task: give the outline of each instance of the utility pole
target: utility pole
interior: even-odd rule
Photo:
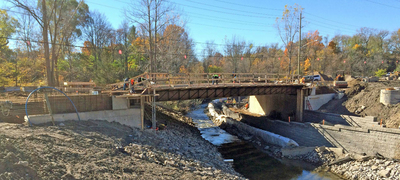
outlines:
[[[301,49],[300,51],[301,47],[301,27],[302,29],[301,24],[302,16],[302,12],[300,12],[300,16],[299,21],[300,21],[299,26],[300,24],[299,29],[299,41],[298,56],[298,79],[300,83],[300,57]]]

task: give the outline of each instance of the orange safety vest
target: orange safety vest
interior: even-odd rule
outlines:
[[[134,79],[131,79],[131,85],[134,85]]]

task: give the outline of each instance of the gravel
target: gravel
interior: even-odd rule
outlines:
[[[106,121],[93,120],[89,121],[66,121],[55,126],[49,124],[31,127],[21,124],[0,123],[0,179],[246,179],[232,168],[230,164],[223,162],[223,158],[215,146],[202,138],[197,128],[181,122],[188,120],[175,114],[165,114],[159,111],[157,115],[158,121],[163,124],[163,130],[156,131],[149,129],[143,131],[116,123],[110,123]]]

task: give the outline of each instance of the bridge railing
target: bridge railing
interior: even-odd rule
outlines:
[[[260,73],[154,73],[150,74],[147,74],[146,82],[142,82],[148,86],[164,86],[162,85],[171,86],[197,86],[212,85],[212,82],[217,80],[219,84],[227,85],[232,84],[265,83],[270,83],[289,84],[294,82],[294,78],[284,74]],[[213,75],[217,74],[219,78],[217,79],[213,79]]]

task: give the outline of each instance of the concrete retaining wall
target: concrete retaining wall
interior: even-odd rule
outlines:
[[[294,140],[301,146],[316,146],[339,147],[348,152],[365,153],[369,155],[374,155],[378,153],[386,157],[400,159],[400,129],[394,129],[375,127],[367,128],[355,127],[340,125],[331,126],[312,123],[304,123],[276,121],[267,120],[263,120],[263,122],[247,122],[247,123],[265,130],[287,137]]]
[[[130,108],[132,109],[118,110],[107,110],[103,111],[83,112],[79,113],[81,120],[106,120],[110,122],[118,122],[122,124],[127,126],[141,128],[140,108]],[[40,124],[50,122],[52,122],[52,119],[50,115],[46,114],[47,115],[30,115],[29,117],[32,124]],[[54,114],[53,117],[55,122],[60,122],[68,120],[78,120],[76,113],[68,113],[64,114]],[[24,118],[27,123],[28,120],[26,115]]]
[[[379,128],[381,127],[369,128],[362,128],[345,126],[341,125],[329,126],[317,124],[310,124],[314,127],[327,139],[334,145],[337,147],[340,147],[347,151],[361,153],[365,153],[368,155],[374,155],[378,153],[386,157],[400,159],[400,129]]]
[[[265,120],[259,119],[255,120],[241,120],[251,125],[258,128],[292,139],[300,145],[298,146],[307,146],[311,147],[320,146],[332,147],[334,146],[321,135],[318,130],[311,126],[310,123],[305,123],[291,122],[291,123],[278,120],[269,120],[263,119]]]
[[[337,114],[331,113],[326,113],[315,111],[305,111],[304,116],[304,121],[306,122],[321,123],[323,119],[327,125],[333,125],[337,124],[353,126],[358,127],[367,127],[365,128],[371,127],[375,127],[379,126],[378,122],[376,121],[376,117],[371,116],[361,117],[346,115]]]
[[[305,110],[317,110],[323,105],[327,103],[335,97],[335,93],[331,93],[329,94],[325,94],[309,96],[305,97],[305,105],[304,103]],[[309,105],[308,103],[309,101]]]

